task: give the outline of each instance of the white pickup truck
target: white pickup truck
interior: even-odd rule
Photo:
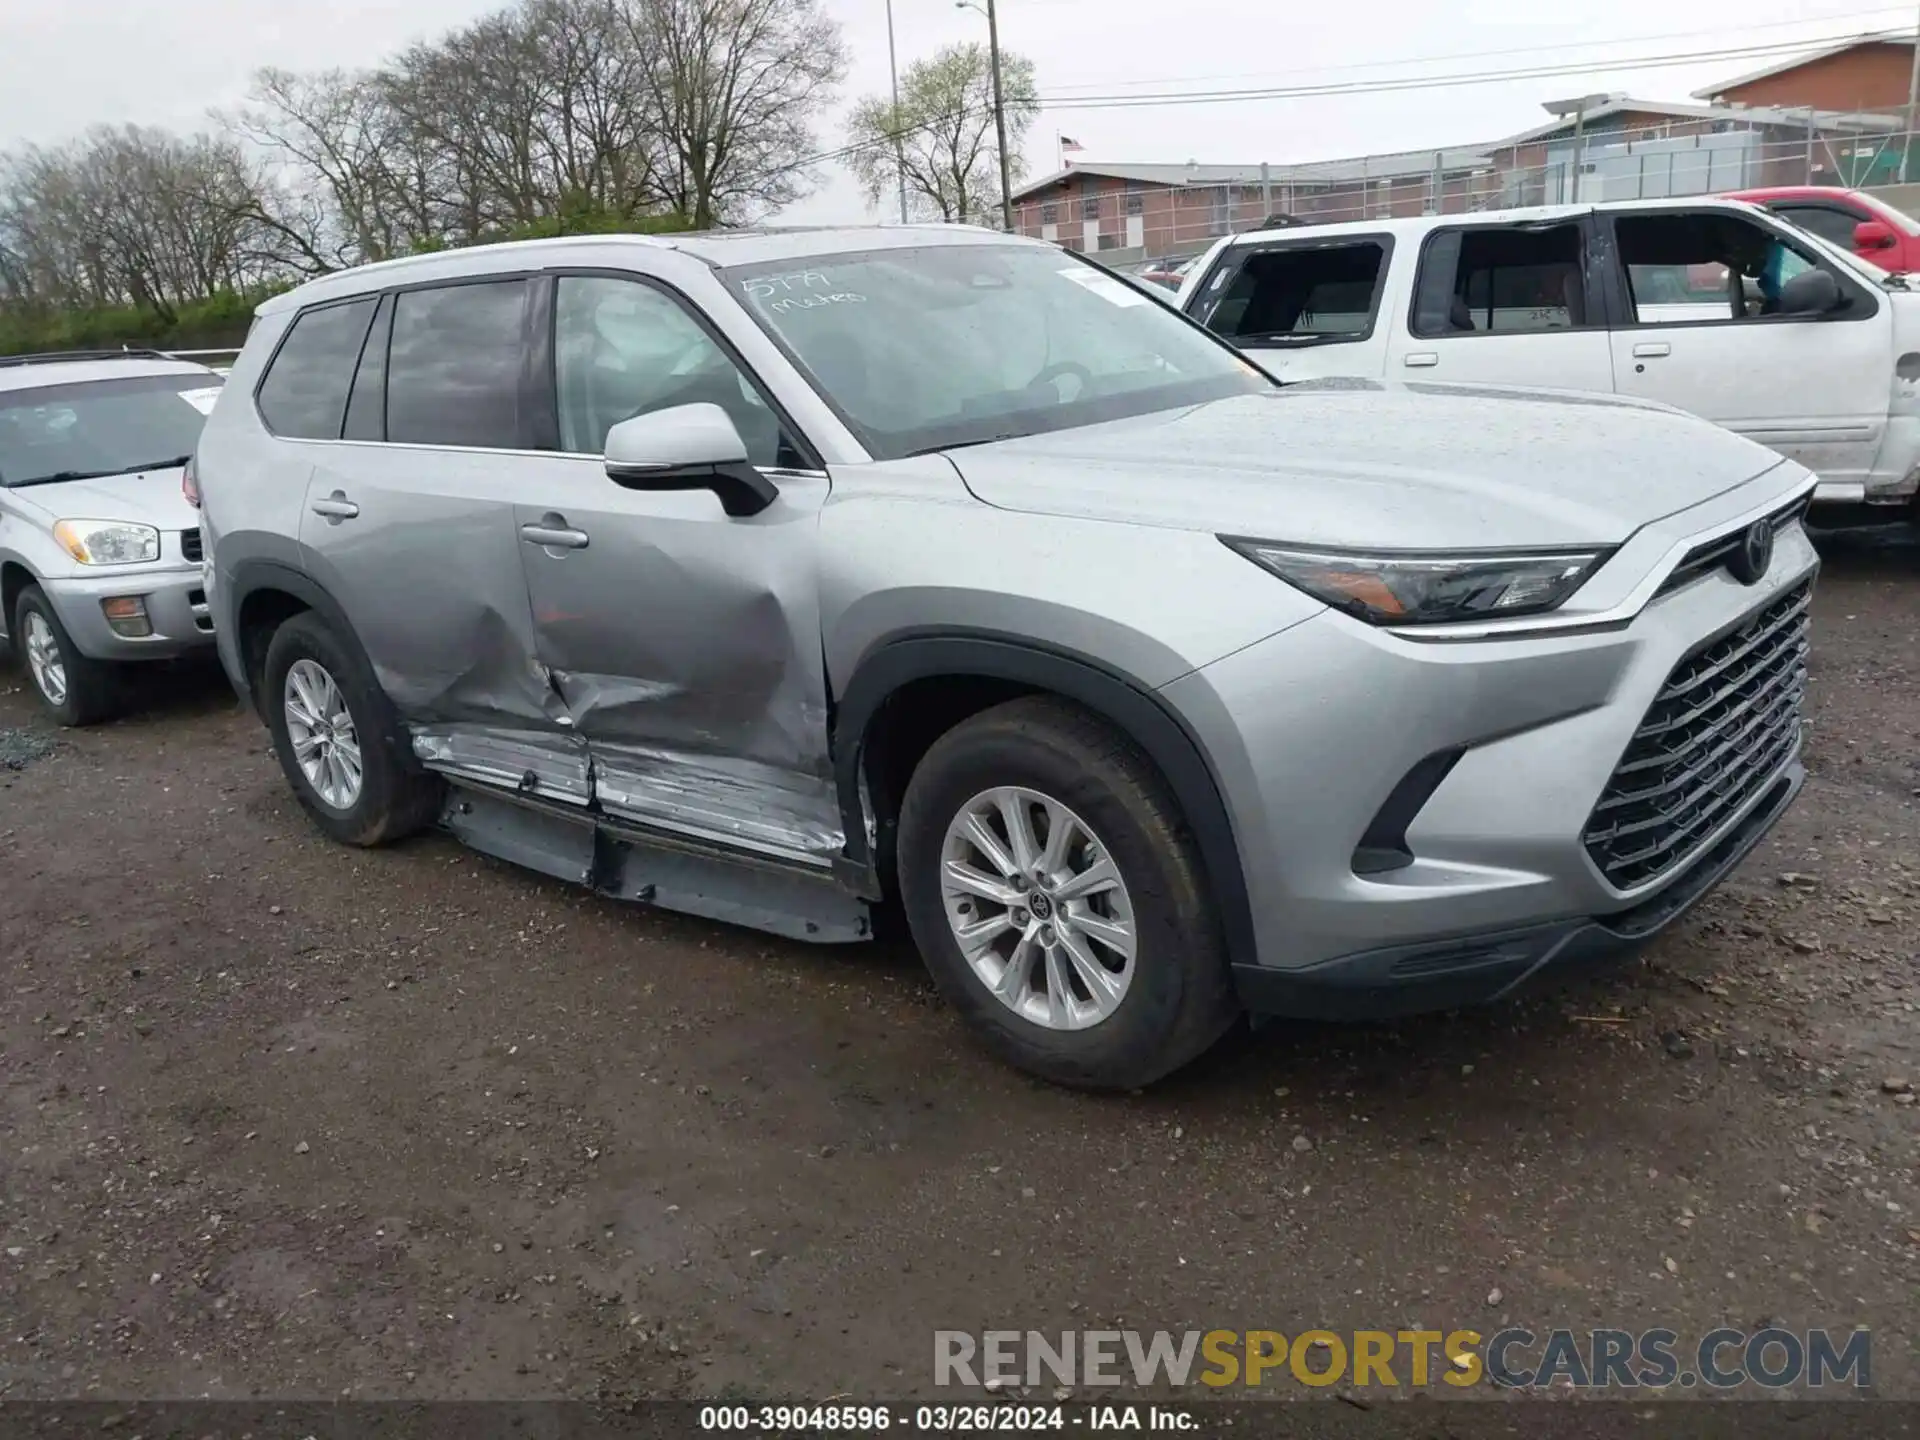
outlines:
[[[1512,385],[1615,393],[1662,402],[1699,414],[1800,461],[1821,478],[1815,501],[1913,514],[1920,480],[1920,292],[1764,210],[1733,200],[1694,199],[1627,202],[1279,228],[1225,237],[1190,269],[1176,303],[1284,379],[1338,377]]]

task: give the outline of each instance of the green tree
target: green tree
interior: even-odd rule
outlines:
[[[903,175],[910,209],[922,216],[957,222],[990,222],[1001,201],[995,137],[991,67],[988,48],[977,43],[949,46],[928,59],[913,62],[901,76],[898,108],[889,97],[867,97],[857,104],[850,119],[849,145],[856,147],[847,162],[870,202],[884,207]],[[1010,173],[1016,182],[1025,174],[1020,144],[1038,112],[1034,65],[1029,59],[1002,50],[1001,73]]]

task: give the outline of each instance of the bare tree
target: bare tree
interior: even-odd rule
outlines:
[[[210,136],[183,138],[158,130],[128,127],[92,131],[82,140],[54,149],[29,148],[11,159],[0,182],[0,228],[5,230],[16,288],[62,305],[134,304],[170,324],[181,306],[257,281],[262,273],[252,254],[259,177],[235,142]]]
[[[809,155],[815,119],[832,98],[846,70],[846,53],[837,22],[823,12],[818,0],[622,0],[635,47],[647,60],[644,77],[649,127],[660,152],[658,186],[661,198],[698,228],[750,219],[797,199],[810,185]]]
[[[288,264],[310,274],[404,253],[428,234],[426,180],[408,162],[402,126],[379,75],[330,70],[307,75],[265,68],[257,74],[248,104],[225,123],[235,133],[262,147],[277,163],[276,183],[262,195],[260,222],[273,233]]]
[[[910,196],[922,214],[962,223],[993,215],[1000,203],[990,58],[987,48],[976,43],[947,47],[930,58],[912,63],[902,75],[898,108],[889,97],[865,97],[850,116],[848,165],[872,204],[894,191],[897,164]],[[1016,180],[1025,172],[1019,145],[1038,111],[1034,66],[1029,59],[1002,51],[1001,64],[1010,172]]]

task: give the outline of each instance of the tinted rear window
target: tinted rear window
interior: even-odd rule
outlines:
[[[514,279],[400,292],[395,301],[387,368],[386,438],[392,442],[464,447],[515,448],[522,442],[518,403],[524,343],[523,324],[527,284]]]
[[[258,407],[270,430],[282,437],[310,439],[339,439],[348,395],[364,335],[376,302],[372,297],[305,312],[298,317],[270,364],[257,393]]]

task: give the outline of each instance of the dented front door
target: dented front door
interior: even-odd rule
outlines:
[[[768,510],[747,519],[729,518],[709,491],[641,493],[620,488],[606,477],[601,458],[573,455],[544,460],[516,512],[540,658],[592,758],[594,790],[603,810],[647,825],[757,853],[825,865],[844,842],[830,775],[817,587],[818,512],[829,490],[824,474],[780,473],[780,496]]]
[[[512,497],[525,485],[524,456],[402,446],[340,444],[316,447],[301,534],[310,569],[338,600],[424,762],[442,772],[584,805],[590,797],[585,747],[569,730],[568,715],[537,659],[532,616],[521,566]]]

